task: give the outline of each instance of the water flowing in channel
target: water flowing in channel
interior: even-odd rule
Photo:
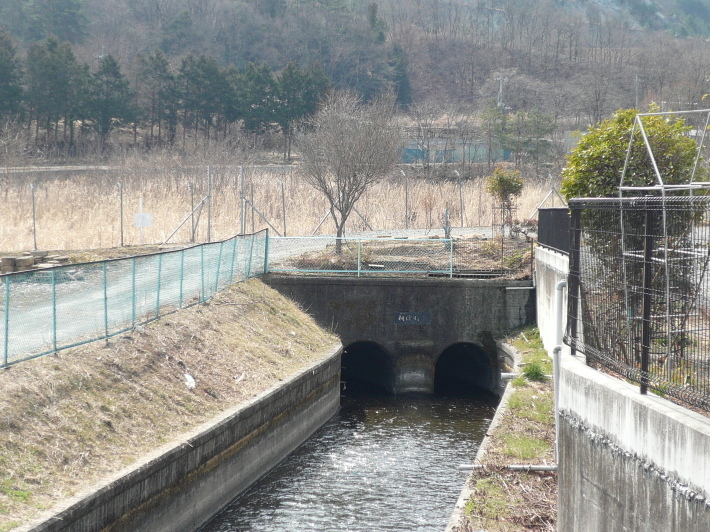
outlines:
[[[400,397],[368,395],[343,397],[341,410],[333,419],[284,462],[204,527],[201,532],[297,531],[443,531],[467,475],[457,470],[458,464],[471,462],[494,413],[495,400],[466,397]]]

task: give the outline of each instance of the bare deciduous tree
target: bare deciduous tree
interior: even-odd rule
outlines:
[[[301,136],[299,140],[305,178],[309,184],[326,196],[330,206],[330,213],[335,224],[337,237],[343,237],[345,224],[357,201],[368,188],[391,171],[401,156],[402,136],[399,128],[394,125],[394,95],[389,95],[378,98],[368,105],[363,105],[360,99],[351,92],[333,92],[325,101],[312,120],[312,132]],[[336,243],[336,253],[341,251],[341,239]]]

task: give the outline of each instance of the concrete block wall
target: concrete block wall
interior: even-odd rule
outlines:
[[[342,346],[338,345],[322,359],[278,385],[204,425],[180,441],[169,444],[122,473],[66,502],[63,509],[54,509],[34,523],[18,528],[17,532],[40,531],[92,532],[97,531],[193,532],[292,452],[337,412],[340,402],[340,370]]]

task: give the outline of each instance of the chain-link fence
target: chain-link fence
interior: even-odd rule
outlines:
[[[401,275],[405,274],[484,277],[524,277],[531,274],[532,242],[523,239],[471,239],[359,238],[310,237],[276,237],[269,240],[269,272],[350,274],[359,276],[372,275]]]
[[[267,230],[251,235],[241,235],[219,242],[204,244],[164,253],[104,261],[55,267],[50,269],[10,274],[0,277],[0,367],[88,342],[110,337],[174,311],[206,300],[233,282],[262,274],[265,270],[268,236]]]
[[[710,264],[710,227],[707,222],[710,197],[674,197],[668,198],[588,199],[571,201],[572,227],[570,266],[568,324],[566,342],[573,348],[585,353],[590,364],[597,363],[640,385],[642,394],[649,389],[660,395],[668,395],[704,409],[710,409],[710,282],[708,271]]]

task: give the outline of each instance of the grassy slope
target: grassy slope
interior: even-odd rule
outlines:
[[[197,426],[216,414],[259,393],[319,357],[339,340],[320,328],[294,305],[256,279],[233,286],[207,303],[171,315],[106,342],[98,342],[19,364],[0,373],[0,531],[9,530],[111,473],[116,472],[158,446]],[[186,373],[196,380],[195,388],[188,387]]]
[[[484,529],[490,532],[502,532],[526,530],[555,531],[557,478],[556,473],[514,472],[502,469],[503,465],[520,464],[554,464],[554,400],[552,382],[548,379],[537,381],[520,376],[511,383],[515,390],[511,396],[501,422],[489,438],[488,446],[481,462],[486,468],[474,472],[471,478],[473,494],[466,507],[466,520],[460,528],[461,532]],[[529,328],[508,340],[520,351],[522,358],[521,370],[532,373],[552,374],[552,365],[535,328]]]

